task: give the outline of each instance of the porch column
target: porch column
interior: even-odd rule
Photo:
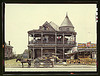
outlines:
[[[28,45],[29,43],[29,32],[28,34]]]
[[[63,45],[64,43],[64,32],[63,34]]]
[[[74,44],[76,41],[76,34],[74,38]]]
[[[63,60],[64,58],[64,46],[63,48]]]
[[[33,50],[31,48],[31,59],[33,59]]]
[[[29,54],[30,48],[28,46],[28,57],[29,59]]]
[[[43,43],[43,33],[41,33],[41,43]]]
[[[33,60],[35,56],[34,51],[34,46],[33,49],[33,53],[32,51],[33,56]]]
[[[43,48],[41,46],[41,58],[43,54]]]
[[[57,48],[55,46],[55,56],[56,54]]]
[[[30,57],[32,60],[32,55],[33,51],[34,50],[30,49],[31,53],[30,52],[31,57]]]
[[[34,32],[33,34],[33,45],[34,43]]]
[[[57,42],[57,33],[55,33],[55,45]]]

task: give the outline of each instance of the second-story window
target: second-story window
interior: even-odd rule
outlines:
[[[46,30],[46,27],[44,25],[44,30]]]

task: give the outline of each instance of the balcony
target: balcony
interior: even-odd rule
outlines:
[[[64,45],[62,41],[57,41],[55,44],[55,41],[45,41],[41,42],[41,40],[33,42],[33,40],[31,41],[29,41],[29,45],[36,45],[34,46],[38,45],[43,46],[49,46],[47,45],[52,46],[56,46],[57,45],[64,46],[62,45],[69,46],[75,46],[76,44],[76,42],[72,41],[74,42],[70,41],[66,41],[65,40]]]
[[[29,44],[34,45],[48,45],[46,44],[51,45],[66,45],[71,46],[72,45],[76,45],[76,36],[75,35],[65,34],[66,33],[59,34],[55,32],[56,33],[38,33],[28,34],[28,44],[31,45]]]

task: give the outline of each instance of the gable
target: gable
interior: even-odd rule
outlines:
[[[40,26],[39,30],[44,30],[51,31],[55,31],[55,30],[47,21],[41,26]]]

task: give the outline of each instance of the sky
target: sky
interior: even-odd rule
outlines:
[[[49,22],[51,21],[60,26],[64,19],[67,13],[70,20],[75,28],[74,28],[77,33],[76,40],[77,43],[86,43],[90,41],[93,43],[96,43],[97,41],[97,34],[96,13],[96,4],[5,4],[5,41],[7,44],[9,40],[10,41],[13,48],[14,53],[19,54],[23,53],[25,49],[28,49],[27,44],[28,46],[28,33],[26,33],[30,30],[37,29],[47,21]]]

